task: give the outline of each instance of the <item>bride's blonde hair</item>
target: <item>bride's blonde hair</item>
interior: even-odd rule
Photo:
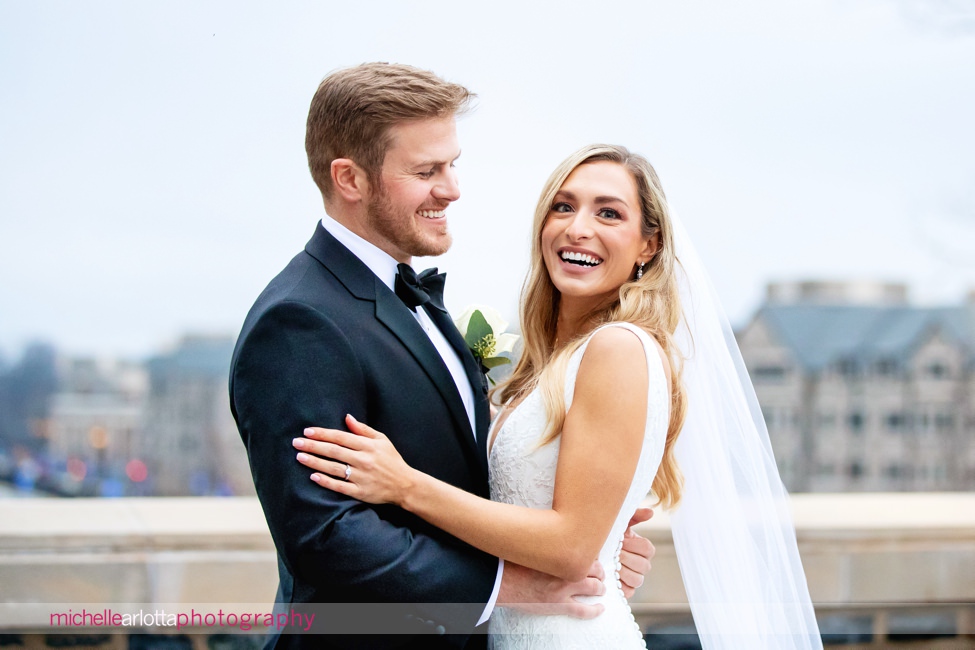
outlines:
[[[662,461],[651,486],[660,506],[671,508],[679,503],[684,480],[674,457],[674,444],[681,430],[686,412],[686,399],[681,379],[682,359],[673,337],[681,318],[681,306],[675,274],[676,257],[671,221],[665,196],[655,171],[647,160],[621,146],[593,144],[574,152],[556,168],[543,188],[534,216],[530,270],[522,290],[520,319],[524,343],[524,350],[510,377],[492,391],[502,403],[525,396],[538,385],[541,391],[549,423],[541,444],[547,444],[561,433],[566,415],[564,384],[569,357],[583,342],[587,333],[606,322],[631,322],[651,334],[663,348],[670,365],[672,381],[670,418]],[[629,280],[619,288],[619,298],[590,315],[591,328],[559,350],[555,350],[556,323],[560,295],[553,284],[542,257],[541,232],[553,204],[555,195],[567,178],[578,166],[600,161],[616,162],[631,173],[637,185],[642,214],[641,235],[646,238],[659,237],[658,251],[644,268],[642,278]]]

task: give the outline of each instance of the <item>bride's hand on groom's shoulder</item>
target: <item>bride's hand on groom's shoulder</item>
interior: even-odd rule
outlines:
[[[633,527],[650,519],[653,515],[653,509],[642,507],[636,510],[631,518],[624,535],[623,544],[620,556],[620,580],[625,598],[630,599],[638,588],[643,584],[647,573],[651,570],[651,561],[655,553],[655,548],[651,542],[633,531]]]
[[[349,432],[312,426],[303,431],[304,437],[293,439],[293,446],[301,452],[297,454],[298,462],[316,471],[309,477],[318,485],[365,502],[374,504],[389,503],[398,504],[399,500],[409,489],[413,470],[405,462],[385,435],[347,415],[346,420]]]

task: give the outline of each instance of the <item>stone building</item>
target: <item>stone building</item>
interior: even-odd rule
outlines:
[[[903,284],[813,283],[770,284],[766,302],[737,336],[766,420],[783,481],[794,492],[975,490],[975,300],[953,307],[919,307],[908,304]]]
[[[227,381],[234,341],[231,337],[186,336],[170,352],[152,358],[147,363],[150,385],[144,417],[144,433],[139,440],[140,453],[145,462],[154,494],[162,496],[181,496],[215,494],[251,495],[254,490],[245,452],[230,411]]]
[[[140,363],[111,359],[81,358],[61,358],[58,364],[58,389],[51,399],[46,429],[47,447],[46,456],[53,469],[52,479],[56,483],[50,487],[67,494],[82,493],[114,495],[142,493],[126,475],[127,468],[131,473],[132,463],[140,463],[136,455],[136,441],[140,435],[148,382],[144,367]]]

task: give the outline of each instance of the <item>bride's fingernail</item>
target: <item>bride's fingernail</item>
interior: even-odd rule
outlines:
[[[310,478],[315,482],[318,483],[322,482],[321,481],[321,476],[318,474],[312,474]]]
[[[350,414],[348,414],[347,417],[352,421],[358,423],[358,421]]]
[[[293,446],[297,448],[303,448],[305,444],[305,440],[301,438],[297,438],[293,439]]]
[[[304,435],[309,436],[310,436],[314,433],[314,429],[312,428],[305,428],[303,431]]]
[[[299,462],[308,460],[309,456],[303,453],[298,453],[296,457]]]

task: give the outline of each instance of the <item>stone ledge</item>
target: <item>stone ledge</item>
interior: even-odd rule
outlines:
[[[64,551],[75,549],[100,549],[104,552],[122,552],[133,549],[146,550],[255,549],[274,550],[259,502],[253,497],[201,498],[42,499],[0,499],[0,553],[20,550],[29,552]]]
[[[255,498],[132,498],[128,499],[0,499],[0,603],[115,603],[272,602],[276,587],[276,558],[260,506]],[[802,494],[793,496],[792,505],[800,551],[813,598],[824,611],[887,604],[975,603],[975,494],[900,493],[896,494]],[[686,601],[666,513],[661,512],[639,528],[658,548],[650,577],[633,602],[661,613],[686,610]],[[0,620],[0,629],[13,627],[16,621]]]

